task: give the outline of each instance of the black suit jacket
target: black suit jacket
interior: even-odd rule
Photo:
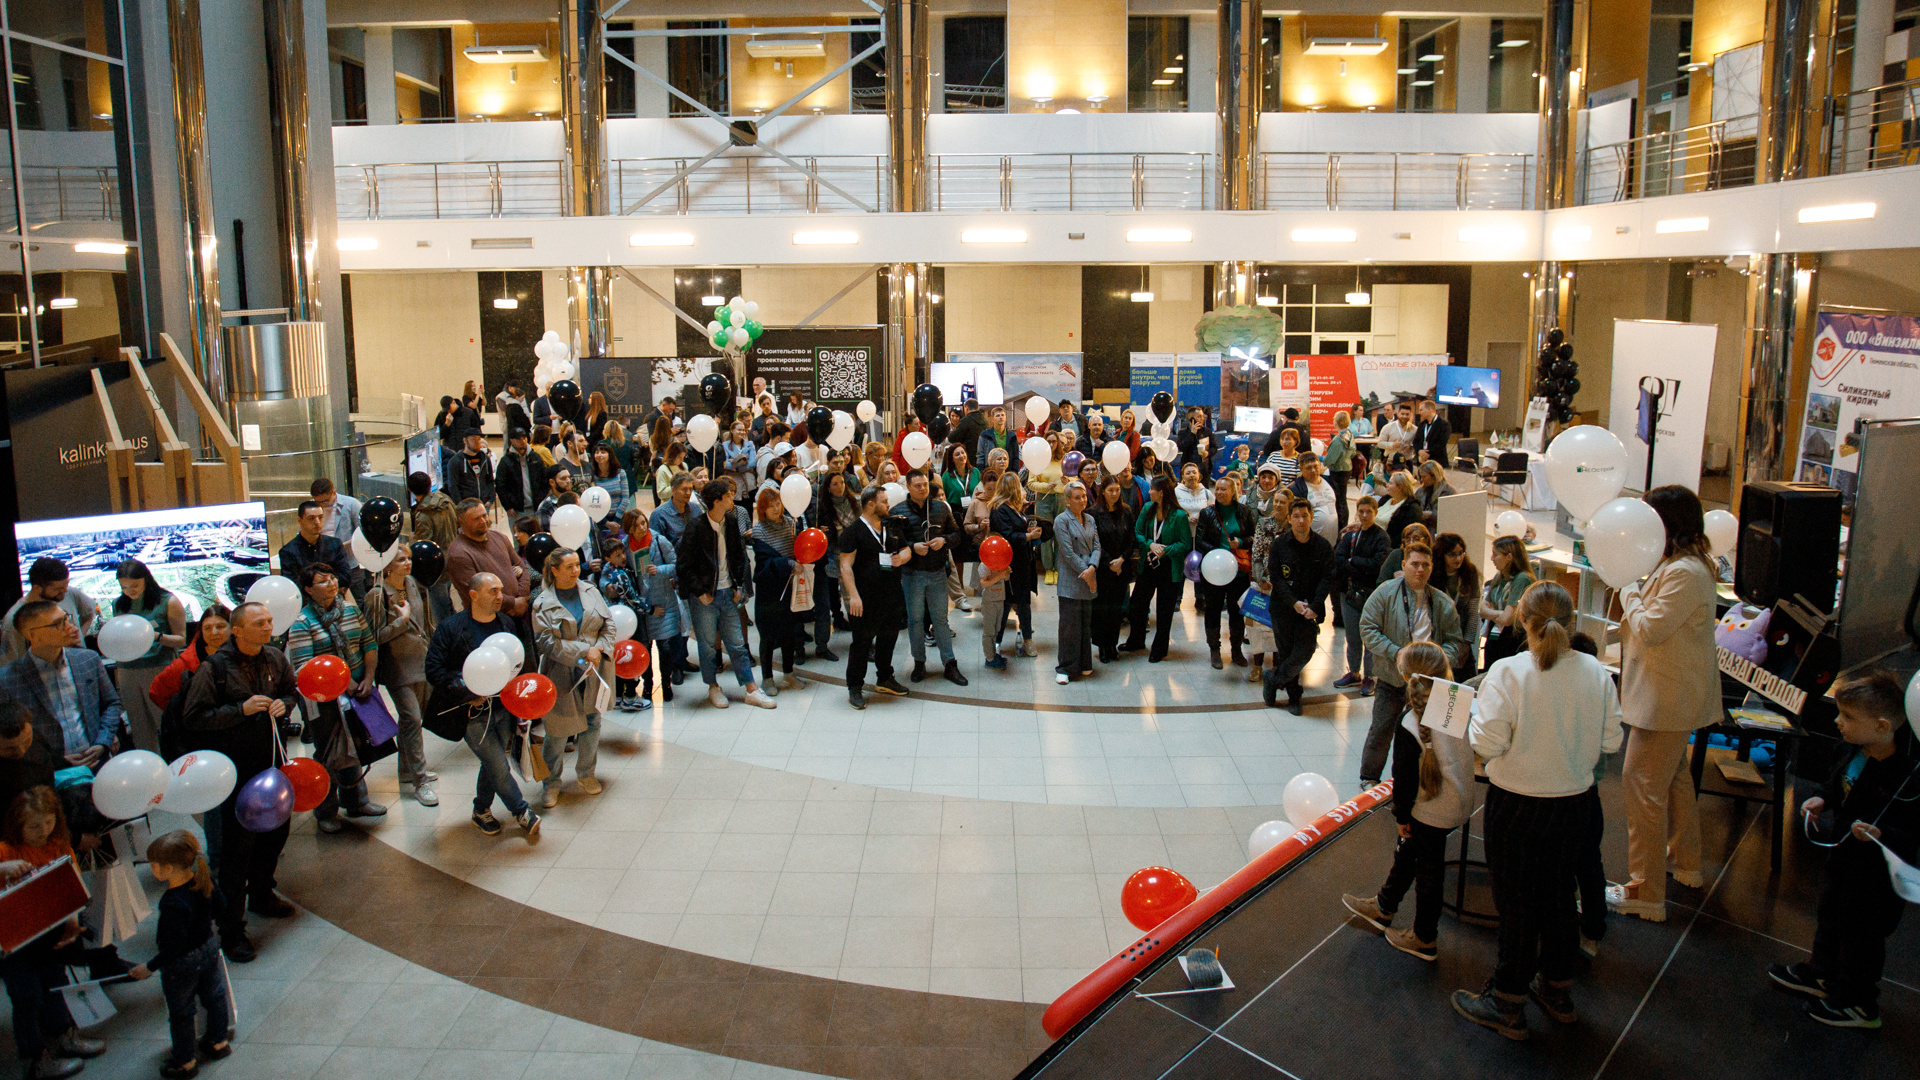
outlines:
[[[688,524],[678,544],[677,581],[679,594],[690,601],[714,592],[718,574],[719,559],[725,558],[731,587],[745,591],[751,584],[751,572],[748,566],[746,539],[739,528],[736,515],[730,513],[722,520],[720,533],[724,536],[725,552],[719,550],[720,539],[704,513]]]

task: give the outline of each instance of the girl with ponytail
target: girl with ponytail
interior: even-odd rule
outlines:
[[[1400,648],[1395,664],[1407,687],[1407,710],[1394,734],[1393,755],[1394,782],[1393,807],[1399,830],[1393,864],[1376,898],[1366,899],[1346,894],[1342,900],[1350,910],[1383,932],[1388,945],[1427,961],[1437,960],[1437,937],[1445,875],[1445,846],[1448,835],[1471,817],[1475,755],[1466,740],[1423,725],[1419,722],[1434,691],[1434,680],[1451,680],[1452,674],[1445,651],[1435,642],[1419,640]],[[1410,885],[1415,889],[1415,915],[1412,929],[1396,929],[1390,924]]]
[[[194,1077],[201,1062],[223,1059],[231,1054],[229,990],[214,929],[216,917],[223,903],[195,837],[182,829],[154,838],[147,851],[150,873],[169,888],[160,901],[156,938],[160,953],[145,964],[134,967],[128,974],[140,981],[159,970],[169,1013],[172,1053],[160,1072],[166,1078]],[[206,1037],[197,1039],[196,1001],[207,1009],[208,1027]]]

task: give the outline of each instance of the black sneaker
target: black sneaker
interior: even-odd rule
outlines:
[[[1537,973],[1529,987],[1529,996],[1554,1020],[1562,1024],[1572,1024],[1578,1022],[1578,1015],[1567,986],[1554,986]]]
[[[897,678],[889,677],[887,679],[876,682],[871,688],[877,692],[894,696],[906,696],[909,692],[907,688],[898,682]]]
[[[1783,989],[1815,999],[1825,999],[1828,995],[1827,982],[1816,975],[1809,965],[1802,963],[1793,965],[1777,964],[1769,965],[1766,973],[1770,980]]]
[[[867,708],[866,699],[860,688],[855,687],[849,691],[849,705],[856,710],[863,710]]]
[[[250,940],[244,933],[222,938],[221,949],[227,960],[233,963],[248,963],[254,960],[257,954]]]
[[[161,1068],[160,1075],[167,1080],[182,1080],[196,1076],[199,1071],[199,1064],[197,1060],[191,1059],[183,1063],[169,1059]]]
[[[471,819],[474,825],[484,834],[490,836],[499,836],[502,831],[502,824],[488,811],[474,814]]]
[[[830,648],[823,645],[815,649],[815,655],[818,659],[829,662],[837,662],[842,658]]]
[[[531,842],[539,835],[541,819],[530,806],[521,813],[515,816],[516,823],[523,831]]]
[[[1502,995],[1490,985],[1478,995],[1468,990],[1456,990],[1451,996],[1451,1005],[1460,1015],[1479,1025],[1488,1027],[1515,1041],[1525,1041],[1529,1034],[1526,1022],[1524,997]]]
[[[271,892],[249,899],[247,906],[249,912],[269,918],[287,918],[295,914],[297,909],[290,902]]]
[[[910,681],[917,683],[923,681],[927,676],[927,670],[924,661],[916,661],[910,674]]]
[[[1881,1026],[1881,1015],[1876,1005],[1837,1006],[1828,1000],[1816,1000],[1807,1005],[1806,1012],[1814,1020],[1827,1026],[1878,1030]]]
[[[205,1061],[213,1061],[222,1060],[232,1055],[231,1040],[216,1046],[209,1039],[202,1037],[197,1044],[200,1060]]]
[[[949,661],[944,668],[944,676],[947,681],[958,686],[968,686],[968,680],[961,672],[956,661]]]

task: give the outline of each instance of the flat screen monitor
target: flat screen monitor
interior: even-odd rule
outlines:
[[[1500,371],[1495,368],[1486,368],[1443,365],[1437,368],[1436,400],[1442,404],[1487,408],[1498,407],[1500,395]]]
[[[1004,405],[1005,397],[1000,368],[997,362],[945,362],[929,364],[929,380],[942,390],[945,407],[957,408],[969,397],[977,398],[982,406]]]
[[[255,579],[270,572],[264,502],[250,502],[141,512],[17,523],[20,580],[24,592],[32,563],[39,557],[57,558],[68,566],[71,587],[82,591],[107,612],[119,594],[117,567],[129,557],[147,564],[162,587],[180,597],[189,619],[194,619],[212,603],[237,606]]]
[[[415,472],[424,472],[431,478],[433,490],[441,490],[444,485],[441,450],[436,429],[429,429],[407,438],[405,442],[406,458],[406,470],[409,476]]]
[[[1241,405],[1234,408],[1233,431],[1237,433],[1258,434],[1266,435],[1272,431],[1274,423],[1274,409]]]

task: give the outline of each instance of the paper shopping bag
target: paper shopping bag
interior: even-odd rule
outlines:
[[[548,773],[542,749],[544,739],[541,734],[533,732],[527,722],[521,722],[514,737],[515,747],[510,759],[514,770],[523,783],[542,783],[547,779]]]
[[[61,987],[61,994],[75,1026],[82,1029],[89,1028],[114,1016],[118,1011],[99,981]]]
[[[1462,739],[1467,738],[1475,692],[1473,688],[1462,684],[1436,678],[1432,682],[1432,689],[1421,718],[1422,726],[1438,730],[1452,737]]]
[[[115,862],[91,872],[88,923],[98,928],[102,945],[115,944],[135,936],[141,923],[150,913],[149,904],[134,875],[131,854],[126,854]]]
[[[815,568],[811,565],[799,566],[798,571],[792,580],[790,611],[798,613],[812,611],[815,605],[815,592],[814,576]]]
[[[1875,842],[1881,849],[1888,865],[1890,881],[1896,894],[1910,903],[1920,904],[1920,868],[1906,863],[1881,841],[1876,838]]]

